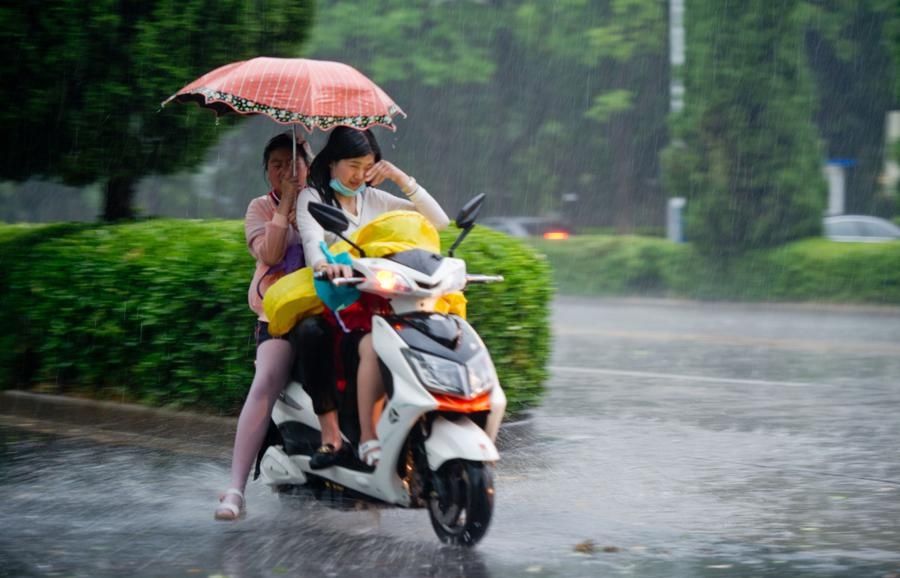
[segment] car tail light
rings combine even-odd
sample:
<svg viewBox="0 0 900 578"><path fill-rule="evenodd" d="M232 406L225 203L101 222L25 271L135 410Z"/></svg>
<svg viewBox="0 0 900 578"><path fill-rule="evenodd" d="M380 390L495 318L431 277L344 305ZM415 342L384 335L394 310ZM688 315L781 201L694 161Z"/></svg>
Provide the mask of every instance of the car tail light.
<svg viewBox="0 0 900 578"><path fill-rule="evenodd" d="M564 240L568 239L570 235L567 231L561 230L550 230L543 233L543 238L547 240Z"/></svg>

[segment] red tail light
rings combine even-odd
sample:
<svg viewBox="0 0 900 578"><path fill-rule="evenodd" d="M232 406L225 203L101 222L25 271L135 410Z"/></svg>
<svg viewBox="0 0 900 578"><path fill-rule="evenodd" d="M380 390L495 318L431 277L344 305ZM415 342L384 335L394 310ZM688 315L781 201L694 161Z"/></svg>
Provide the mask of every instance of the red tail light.
<svg viewBox="0 0 900 578"><path fill-rule="evenodd" d="M543 233L543 238L547 240L565 240L569 238L569 232L562 230L550 230Z"/></svg>

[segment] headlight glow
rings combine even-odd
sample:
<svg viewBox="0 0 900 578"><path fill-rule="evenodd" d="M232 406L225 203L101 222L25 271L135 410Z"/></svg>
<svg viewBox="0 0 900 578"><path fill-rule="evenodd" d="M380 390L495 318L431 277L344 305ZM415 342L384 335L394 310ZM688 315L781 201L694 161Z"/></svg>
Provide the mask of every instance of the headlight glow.
<svg viewBox="0 0 900 578"><path fill-rule="evenodd" d="M376 283L382 290L394 292L405 293L412 291L412 287L405 277L387 269L381 269L373 268Z"/></svg>

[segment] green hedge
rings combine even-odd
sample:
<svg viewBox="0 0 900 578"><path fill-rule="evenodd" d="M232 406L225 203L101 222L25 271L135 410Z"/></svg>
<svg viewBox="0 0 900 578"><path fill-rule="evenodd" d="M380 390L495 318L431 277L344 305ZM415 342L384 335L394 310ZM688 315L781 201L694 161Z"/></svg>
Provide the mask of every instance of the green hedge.
<svg viewBox="0 0 900 578"><path fill-rule="evenodd" d="M456 252L456 256L466 260L468 273L504 275L505 282L473 286L465 292L468 300L467 317L483 338L492 355L512 411L536 406L543 390L543 383L547 376L546 367L550 352L550 307L553 291L550 269L545 257L520 241L486 228L476 226ZM456 237L456 229L442 233L442 247L448 247Z"/></svg>
<svg viewBox="0 0 900 578"><path fill-rule="evenodd" d="M791 243L779 248L754 251L725 262L704 258L689 244L675 244L662 239L639 237L577 236L565 241L534 241L534 246L547 255L554 272L554 279L560 293L579 295L641 295L739 301L768 301L900 304L900 242L880 243L842 243L821 239L808 239Z"/></svg>
<svg viewBox="0 0 900 578"><path fill-rule="evenodd" d="M42 226L0 226L0 297L4 303L0 317L4 329L0 341L0 371L4 372L3 387L39 387L63 393L229 413L238 411L252 378L254 317L245 300L253 263L245 247L242 222L153 220L125 225L73 224ZM513 411L534 405L539 398L549 352L549 266L532 248L491 231L475 230L456 254L469 260L469 271L504 274L507 283L472 288L468 294L470 319L490 347ZM456 233L444 232L442 239L446 247Z"/></svg>

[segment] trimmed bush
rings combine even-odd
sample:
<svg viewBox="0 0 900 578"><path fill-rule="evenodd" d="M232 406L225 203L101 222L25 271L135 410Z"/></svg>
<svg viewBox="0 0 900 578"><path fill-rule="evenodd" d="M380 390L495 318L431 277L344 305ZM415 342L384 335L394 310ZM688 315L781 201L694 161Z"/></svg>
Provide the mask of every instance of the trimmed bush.
<svg viewBox="0 0 900 578"><path fill-rule="evenodd" d="M466 260L468 273L504 275L505 282L472 286L465 292L468 300L467 317L482 337L490 351L512 411L535 406L540 398L547 375L546 365L549 358L551 338L549 320L553 289L549 266L544 256L520 241L483 227L476 226L456 252L456 256ZM456 237L456 228L442 233L442 247L448 247Z"/></svg>
<svg viewBox="0 0 900 578"><path fill-rule="evenodd" d="M245 246L242 222L154 220L124 225L73 224L44 226L0 226L0 292L4 305L0 318L4 327L0 368L4 375L3 387L47 385L61 393L232 413L238 411L251 382L255 346L253 338L254 316L247 306L246 294L254 264ZM539 397L549 351L548 309L551 296L548 266L531 248L493 232L476 230L463 244L457 255L468 259L470 271L504 274L507 283L476 287L469 292L469 317L490 347L513 411L535 404ZM454 231L441 235L445 247L455 236Z"/></svg>
<svg viewBox="0 0 900 578"><path fill-rule="evenodd" d="M559 290L568 294L589 295L666 294L671 284L670 275L680 268L674 261L680 261L684 256L677 245L655 238L628 236L575 236L563 241L534 240L536 247L546 255L554 271L554 279Z"/></svg>
<svg viewBox="0 0 900 578"><path fill-rule="evenodd" d="M822 239L806 239L773 249L751 251L741 256L724 261L704 257L689 244L675 244L662 239L635 237L578 236L562 242L535 240L534 245L547 256L554 271L554 279L560 293L578 295L618 296L629 295L660 296L739 301L774 301L900 304L900 242L880 243L840 243Z"/></svg>
<svg viewBox="0 0 900 578"><path fill-rule="evenodd" d="M767 252L755 252L739 265L740 269L732 275L739 287L745 287L748 294L756 298L780 301L817 301L882 304L900 304L900 242L882 243L842 243L821 239L807 239ZM754 282L754 271L760 273ZM768 281L761 284L759 277Z"/></svg>
<svg viewBox="0 0 900 578"><path fill-rule="evenodd" d="M244 245L239 224L228 222L149 221L130 225L96 226L59 233L51 227L33 234L41 239L23 248L16 237L4 243L3 255L18 255L7 267L8 276L2 288L7 307L16 312L16 323L6 329L17 337L18 349L12 373L7 382L22 384L55 384L60 392L124 399L156 405L197 405L218 409L232 410L248 388L252 365L252 315L246 307L246 288L236 281L249 275L253 264Z"/></svg>

